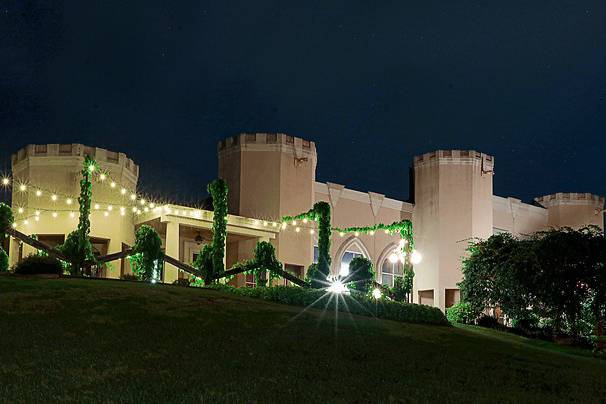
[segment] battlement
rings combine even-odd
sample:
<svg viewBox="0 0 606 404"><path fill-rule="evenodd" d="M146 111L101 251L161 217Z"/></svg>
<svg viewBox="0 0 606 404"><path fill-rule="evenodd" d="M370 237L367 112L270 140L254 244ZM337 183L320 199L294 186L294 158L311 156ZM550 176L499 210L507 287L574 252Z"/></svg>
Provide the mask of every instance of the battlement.
<svg viewBox="0 0 606 404"><path fill-rule="evenodd" d="M472 150L438 150L414 157L414 167L435 163L462 163L475 164L473 163L481 164L484 171L492 171L494 168L494 157L490 155Z"/></svg>
<svg viewBox="0 0 606 404"><path fill-rule="evenodd" d="M597 208L604 208L605 197L589 193L556 193L535 198L535 201L542 206L547 207L562 205L589 205L594 206Z"/></svg>
<svg viewBox="0 0 606 404"><path fill-rule="evenodd" d="M137 165L123 153L111 151L101 148L88 146L81 144L29 144L12 155L12 160L13 170L16 165L29 158L68 157L85 157L87 154L101 164L107 164L107 163L124 167L136 177L139 175L139 166Z"/></svg>
<svg viewBox="0 0 606 404"><path fill-rule="evenodd" d="M223 139L218 142L218 151L220 154L229 150L240 150L244 149L265 151L270 150L297 150L298 152L316 154L316 150L315 143L311 141L281 133L242 133L237 135Z"/></svg>

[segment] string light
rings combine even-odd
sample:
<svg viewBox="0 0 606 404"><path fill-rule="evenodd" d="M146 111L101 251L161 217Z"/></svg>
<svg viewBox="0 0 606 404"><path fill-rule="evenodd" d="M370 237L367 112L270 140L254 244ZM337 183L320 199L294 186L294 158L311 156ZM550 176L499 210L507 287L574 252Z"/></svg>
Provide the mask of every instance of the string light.
<svg viewBox="0 0 606 404"><path fill-rule="evenodd" d="M100 206L97 202L94 206L95 211L96 210L99 210L100 208Z"/></svg>
<svg viewBox="0 0 606 404"><path fill-rule="evenodd" d="M293 220L292 223L293 226L296 226L297 225L297 221Z"/></svg>
<svg viewBox="0 0 606 404"><path fill-rule="evenodd" d="M107 208L108 211L112 211L113 210L113 206L112 205L108 205Z"/></svg>
<svg viewBox="0 0 606 404"><path fill-rule="evenodd" d="M344 237L345 233L343 232L341 232L339 233L340 237Z"/></svg>
<svg viewBox="0 0 606 404"><path fill-rule="evenodd" d="M17 223L15 222L13 222L12 225L13 228L16 228L17 227Z"/></svg>
<svg viewBox="0 0 606 404"><path fill-rule="evenodd" d="M35 211L35 216L40 216L40 211L38 210Z"/></svg>
<svg viewBox="0 0 606 404"><path fill-rule="evenodd" d="M304 224L307 224L308 223L308 219L306 218L304 218L303 221Z"/></svg>
<svg viewBox="0 0 606 404"><path fill-rule="evenodd" d="M309 232L312 236L315 232L314 229L310 229Z"/></svg>
<svg viewBox="0 0 606 404"><path fill-rule="evenodd" d="M35 221L39 221L40 219L40 217L39 216L35 216L34 220L35 218Z"/></svg>
<svg viewBox="0 0 606 404"><path fill-rule="evenodd" d="M106 174L102 173L101 173L99 177L100 180L103 181L106 179Z"/></svg>
<svg viewBox="0 0 606 404"><path fill-rule="evenodd" d="M295 230L298 234L299 233L301 229L298 227L297 226Z"/></svg>
<svg viewBox="0 0 606 404"><path fill-rule="evenodd" d="M35 194L38 198L39 197L42 195L42 191L40 190L36 190Z"/></svg>
<svg viewBox="0 0 606 404"><path fill-rule="evenodd" d="M358 232L356 232L354 233L355 237L359 237L360 233Z"/></svg>
<svg viewBox="0 0 606 404"><path fill-rule="evenodd" d="M94 164L90 164L88 167L88 169L90 172L94 172L95 170L95 166Z"/></svg>
<svg viewBox="0 0 606 404"><path fill-rule="evenodd" d="M264 221L263 224L264 227L267 227L268 226L268 222L266 221Z"/></svg>
<svg viewBox="0 0 606 404"><path fill-rule="evenodd" d="M55 194L51 195L51 199L52 201L56 201L57 200L57 196L58 195Z"/></svg>
<svg viewBox="0 0 606 404"><path fill-rule="evenodd" d="M111 189L112 188L115 188L116 186L116 184L113 180L110 184Z"/></svg>
<svg viewBox="0 0 606 404"><path fill-rule="evenodd" d="M107 217L109 216L109 212L108 211L104 211L104 216Z"/></svg>
<svg viewBox="0 0 606 404"><path fill-rule="evenodd" d="M70 212L69 216L71 217L69 218L75 218L75 213L74 212Z"/></svg>
<svg viewBox="0 0 606 404"><path fill-rule="evenodd" d="M58 215L57 212L52 212L52 216L53 218L57 218Z"/></svg>
<svg viewBox="0 0 606 404"><path fill-rule="evenodd" d="M127 192L125 188L121 188L120 193L123 195L127 194L125 193Z"/></svg>
<svg viewBox="0 0 606 404"><path fill-rule="evenodd" d="M21 207L18 208L18 213L22 214L24 211L25 210Z"/></svg>
<svg viewBox="0 0 606 404"><path fill-rule="evenodd" d="M370 236L374 236L375 234L375 232L374 231L370 231L369 234Z"/></svg>
<svg viewBox="0 0 606 404"><path fill-rule="evenodd" d="M135 195L134 193L130 195L130 199L133 201L137 200L136 199L136 193Z"/></svg>
<svg viewBox="0 0 606 404"><path fill-rule="evenodd" d="M25 184L21 184L19 187L19 190L22 192L26 191L27 187Z"/></svg>
<svg viewBox="0 0 606 404"><path fill-rule="evenodd" d="M66 201L67 205L71 205L72 203L72 199L70 198L69 197Z"/></svg>
<svg viewBox="0 0 606 404"><path fill-rule="evenodd" d="M3 178L2 179L2 185L7 186L9 185L10 181L10 179L5 177Z"/></svg>

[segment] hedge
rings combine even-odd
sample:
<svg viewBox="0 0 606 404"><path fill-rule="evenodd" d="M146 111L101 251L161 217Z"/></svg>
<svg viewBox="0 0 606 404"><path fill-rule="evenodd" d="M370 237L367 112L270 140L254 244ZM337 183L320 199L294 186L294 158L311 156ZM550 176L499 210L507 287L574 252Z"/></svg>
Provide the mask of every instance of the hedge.
<svg viewBox="0 0 606 404"><path fill-rule="evenodd" d="M437 308L424 305L405 303L382 299L378 300L358 294L354 295L340 295L345 301L345 305L341 299L338 305L338 311L347 311L353 314L374 317L402 322L441 325L450 325L443 313ZM228 292L235 295L265 300L285 304L305 307L313 305L316 309L336 309L336 299L331 298L331 294L322 290L310 289L288 286L282 286L247 288L236 288L225 285L220 284L208 286L205 288Z"/></svg>
<svg viewBox="0 0 606 404"><path fill-rule="evenodd" d="M16 264L14 268L15 273L24 275L45 274L52 274L61 275L63 272L63 267L61 263L58 259L49 256L33 255L29 255Z"/></svg>

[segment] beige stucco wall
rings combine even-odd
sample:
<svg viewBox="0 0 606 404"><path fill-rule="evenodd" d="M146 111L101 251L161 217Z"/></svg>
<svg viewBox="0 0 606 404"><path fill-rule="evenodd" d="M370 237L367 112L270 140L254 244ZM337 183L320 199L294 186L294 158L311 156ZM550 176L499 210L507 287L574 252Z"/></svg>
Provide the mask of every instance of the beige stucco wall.
<svg viewBox="0 0 606 404"><path fill-rule="evenodd" d="M388 198L384 195L371 192L362 192L349 189L339 184L315 182L315 200L328 202L331 206L332 212L332 223L334 227L370 226L381 223L388 224L406 219L410 220L412 216L413 205L408 203ZM386 234L381 230L372 235L361 234L357 237L353 234L347 234L343 236L333 231L331 247L332 270L333 274L338 274L341 259L344 252L350 249L357 252L362 252L374 265L377 276L376 280L380 283L380 269L383 262L399 242L399 236ZM317 244L317 237L313 240Z"/></svg>
<svg viewBox="0 0 606 404"><path fill-rule="evenodd" d="M604 229L604 218L602 211L604 208L604 197L599 196L587 193L558 193L536 198L535 201L548 210L548 226L556 228L559 227L568 227L577 228L589 225L594 225Z"/></svg>
<svg viewBox="0 0 606 404"><path fill-rule="evenodd" d="M17 229L25 234L50 235L66 235L75 229L78 223L78 202L80 173L85 155L89 155L97 161L101 170L116 182L116 188L110 188L110 181L94 183L92 195L93 205L90 218L91 224L91 237L108 240L108 254L121 251L123 242L132 246L134 239L134 226L131 211L121 217L119 207L128 205L130 192L136 189L138 177L138 166L124 154L78 144L49 144L47 145L29 145L17 152L12 159L13 181L14 179L12 206L17 212L16 217ZM109 277L116 278L120 277L120 260L110 263L113 269L107 273ZM18 257L16 240L11 240L11 264L15 264ZM26 244L23 248L23 256L35 252ZM104 213L108 205L112 205L113 209L106 217ZM122 196L118 190L123 186L129 193ZM20 184L26 185L26 191L20 191ZM99 211L94 208L95 202L100 204ZM58 195L54 202L51 198L52 194ZM67 198L72 200L72 204L67 204ZM42 191L41 195L37 196L36 191ZM41 212L36 220L36 211ZM19 213L19 209L23 209L23 213Z"/></svg>
<svg viewBox="0 0 606 404"><path fill-rule="evenodd" d="M495 160L490 156L473 151L447 150L441 150L415 157L414 163L415 205L413 219L415 241L416 247L423 255L423 261L415 267L414 300L419 302L419 291L433 291L433 304L441 309L445 309L445 289L458 289L457 283L462 279L461 262L469 243L476 238L484 239L490 236L493 230L492 203L492 174Z"/></svg>
<svg viewBox="0 0 606 404"><path fill-rule="evenodd" d="M230 213L276 222L286 215L295 215L308 211L314 203L314 187L317 156L314 143L284 134L273 134L258 133L254 134L240 134L221 141L218 146L219 164L219 177L226 180L230 190L229 199ZM306 268L311 262L313 256L312 237L308 231L282 231L273 242L276 248L278 257L284 263Z"/></svg>
<svg viewBox="0 0 606 404"><path fill-rule="evenodd" d="M506 198L495 196L493 198L493 222L494 232L507 232L517 236L523 236L538 231L546 229L548 224L548 211L541 207L524 203L520 200L515 198Z"/></svg>

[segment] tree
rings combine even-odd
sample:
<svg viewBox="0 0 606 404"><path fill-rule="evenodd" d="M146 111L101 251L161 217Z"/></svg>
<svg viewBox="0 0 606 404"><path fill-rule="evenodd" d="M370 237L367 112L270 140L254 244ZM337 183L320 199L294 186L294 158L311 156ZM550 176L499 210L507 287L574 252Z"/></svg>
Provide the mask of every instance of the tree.
<svg viewBox="0 0 606 404"><path fill-rule="evenodd" d="M156 279L158 275L156 272L158 262L163 259L162 242L160 237L153 227L146 225L142 225L137 231L135 237L135 241L130 258L131 263L133 266L133 271L140 280L148 281L152 281Z"/></svg>
<svg viewBox="0 0 606 404"><path fill-rule="evenodd" d="M364 257L359 256L352 259L349 265L350 273L344 281L350 285L351 288L367 294L372 285L375 275L371 261Z"/></svg>

